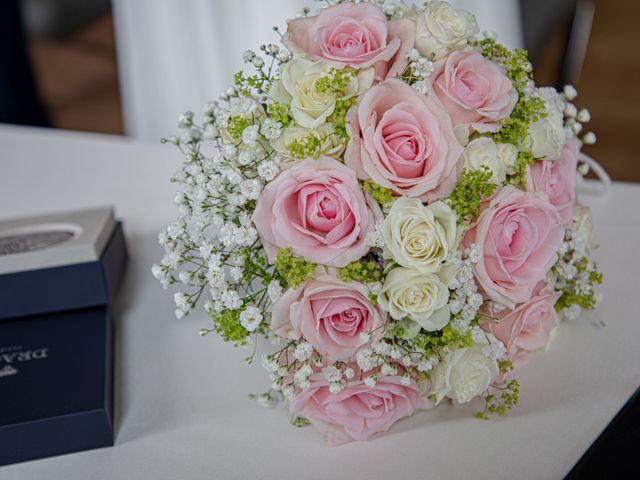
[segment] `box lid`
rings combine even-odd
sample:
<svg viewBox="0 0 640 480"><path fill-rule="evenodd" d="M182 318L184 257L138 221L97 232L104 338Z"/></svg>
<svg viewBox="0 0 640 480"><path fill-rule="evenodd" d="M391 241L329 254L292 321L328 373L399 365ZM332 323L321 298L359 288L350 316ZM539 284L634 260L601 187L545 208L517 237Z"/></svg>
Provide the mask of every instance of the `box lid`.
<svg viewBox="0 0 640 480"><path fill-rule="evenodd" d="M23 219L0 221L0 321L25 316L107 304L120 282L126 258L126 251L121 226L116 222L111 207L62 213Z"/></svg>

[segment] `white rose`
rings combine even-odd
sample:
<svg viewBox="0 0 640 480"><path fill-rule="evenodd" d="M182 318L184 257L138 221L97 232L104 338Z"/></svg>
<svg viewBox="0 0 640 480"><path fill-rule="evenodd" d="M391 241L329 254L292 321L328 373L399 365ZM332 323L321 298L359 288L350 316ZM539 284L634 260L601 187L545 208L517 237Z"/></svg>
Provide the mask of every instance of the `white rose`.
<svg viewBox="0 0 640 480"><path fill-rule="evenodd" d="M393 204L383 223L382 232L384 244L384 253L386 258L391 258L400 265L408 268L412 268L424 273L433 273L438 272L448 255L457 248L457 232L455 212L447 205L440 201L424 206L418 198L400 197Z"/></svg>
<svg viewBox="0 0 640 480"><path fill-rule="evenodd" d="M576 227L576 230L584 242L584 245L587 252L590 252L594 244L594 237L591 208L578 203L575 203L573 210L573 220Z"/></svg>
<svg viewBox="0 0 640 480"><path fill-rule="evenodd" d="M318 81L328 76L331 67L324 62L312 60L302 55L295 55L291 61L283 64L280 72L281 78L275 82L270 90L269 95L272 99L280 103L290 105L291 114L297 124L305 128L313 129L322 125L333 112L338 99L332 91L326 90L321 93L318 87ZM375 72L373 68L360 70L356 76L352 76L341 99L348 98L361 93L370 88L374 80Z"/></svg>
<svg viewBox="0 0 640 480"><path fill-rule="evenodd" d="M470 37L478 33L479 29L474 15L464 9L456 9L447 2L432 0L426 4L425 9L417 12L416 21L416 36L415 47L425 57L441 57L450 51L464 48L467 44Z"/></svg>
<svg viewBox="0 0 640 480"><path fill-rule="evenodd" d="M345 145L341 138L336 134L332 125L328 123L324 123L315 129L309 129L294 125L283 129L281 135L275 140L270 143L276 151L285 157L292 158L290 147L295 141L304 142L307 137L312 136L318 139L320 143L316 154L321 154L338 159L345 149Z"/></svg>
<svg viewBox="0 0 640 480"><path fill-rule="evenodd" d="M434 331L442 329L450 320L450 311L448 306L449 294L449 289L443 281L437 274L429 273L422 273L413 269L399 267L391 270L387 276L381 291L378 295L378 302L383 309L389 313L392 318L399 320L406 318L427 331ZM415 336L418 332L410 325L406 325L404 337Z"/></svg>
<svg viewBox="0 0 640 480"><path fill-rule="evenodd" d="M555 89L548 87L536 89L536 95L540 97L545 103L546 116L533 123L530 127L528 143L530 143L531 150L535 159L556 160L560 157L561 150L564 145L566 136L563 123L564 119L563 111L564 109L563 103Z"/></svg>
<svg viewBox="0 0 640 480"><path fill-rule="evenodd" d="M491 170L493 174L490 181L497 185L501 185L505 181L507 173L513 173L517 160L518 153L517 149L514 145L502 143L496 144L490 137L480 137L471 141L465 148L461 157L462 167L472 170L479 170L482 166L486 166Z"/></svg>
<svg viewBox="0 0 640 480"><path fill-rule="evenodd" d="M440 403L443 398L447 397L459 403L467 403L488 389L492 382L499 374L498 361L483 354L484 345L475 344L471 347L457 350L444 354L440 362L433 370L431 376L431 393L435 398L436 403Z"/></svg>

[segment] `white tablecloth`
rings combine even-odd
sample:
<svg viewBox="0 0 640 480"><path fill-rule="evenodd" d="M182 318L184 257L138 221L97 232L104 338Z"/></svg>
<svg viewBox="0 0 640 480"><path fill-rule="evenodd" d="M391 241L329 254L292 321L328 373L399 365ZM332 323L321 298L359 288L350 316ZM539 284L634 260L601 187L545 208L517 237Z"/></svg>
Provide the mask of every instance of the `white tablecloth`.
<svg viewBox="0 0 640 480"><path fill-rule="evenodd" d="M521 372L522 400L518 409L506 418L486 422L474 419L467 409L441 407L397 423L389 433L373 440L328 449L313 428L294 429L282 407L266 411L246 398L248 392L265 390L268 383L261 366L244 367L244 353L212 337L199 338L197 331L208 323L202 312L179 321L173 317L172 297L150 276L150 266L162 254L155 237L161 226L173 218L173 186L166 180L181 162L174 147L132 142L118 138L7 127L0 127L0 218L113 203L125 224L131 259L124 288L118 302L116 389L117 446L0 468L1 480L202 479L441 479L560 479L566 474L640 383L640 323L638 316L640 257L640 186L617 183L606 198L585 199L594 207L599 248L597 256L605 275L605 301L599 312L607 327L598 327L589 315L562 325L549 352L538 356Z"/></svg>

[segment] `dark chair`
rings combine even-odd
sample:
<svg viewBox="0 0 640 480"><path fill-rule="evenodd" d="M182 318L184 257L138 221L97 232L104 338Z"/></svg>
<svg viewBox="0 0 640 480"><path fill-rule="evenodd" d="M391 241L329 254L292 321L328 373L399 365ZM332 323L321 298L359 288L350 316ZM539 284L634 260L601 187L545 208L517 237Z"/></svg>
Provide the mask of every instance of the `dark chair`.
<svg viewBox="0 0 640 480"><path fill-rule="evenodd" d="M560 88L567 84L576 84L580 76L586 53L595 11L595 0L521 0L521 7L525 42L525 46L534 62L542 54L550 39L559 32L563 34L563 53L557 69L555 87Z"/></svg>

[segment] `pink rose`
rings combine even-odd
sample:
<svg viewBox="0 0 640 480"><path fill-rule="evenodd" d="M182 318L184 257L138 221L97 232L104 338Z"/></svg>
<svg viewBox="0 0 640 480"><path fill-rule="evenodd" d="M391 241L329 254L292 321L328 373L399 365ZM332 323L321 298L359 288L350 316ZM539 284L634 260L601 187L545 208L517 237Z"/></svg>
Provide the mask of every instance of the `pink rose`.
<svg viewBox="0 0 640 480"><path fill-rule="evenodd" d="M339 393L334 394L329 391L328 382L317 375L317 379L313 380L310 388L301 392L290 401L289 406L290 412L295 416L302 416L308 419L323 436L330 447L356 440L365 440L376 433L386 431L398 420L414 413L417 409L422 408L424 402L414 381L408 386L401 385L401 376L379 376L374 388L367 387L362 381L351 382Z"/></svg>
<svg viewBox="0 0 640 480"><path fill-rule="evenodd" d="M473 51L455 51L446 58L436 62L433 77L433 90L446 110L451 116L454 127L460 125L469 127L478 132L497 132L501 126L501 122L510 116L518 99L518 95L512 83L501 67L485 58L480 53Z"/></svg>
<svg viewBox="0 0 640 480"><path fill-rule="evenodd" d="M376 202L362 192L354 172L333 158L322 156L318 160L311 159L305 160L286 170L265 187L258 200L252 219L260 235L269 260L273 262L279 248L291 248L293 253L315 263L337 267L342 267L364 256L369 250L365 240L366 235L375 227L376 220L381 219L382 214Z"/></svg>
<svg viewBox="0 0 640 480"><path fill-rule="evenodd" d="M345 163L356 171L361 179L368 178L400 195L415 197L430 202L449 195L457 182L457 161L463 149L456 139L448 115L433 99L420 94L399 79L388 79L365 93L347 115L347 131L351 139L345 154Z"/></svg>
<svg viewBox="0 0 640 480"><path fill-rule="evenodd" d="M501 189L490 199L483 202L480 214L476 222L465 235L463 243L467 246L473 243L479 244L482 250L480 261L474 266L474 275L490 299L511 309L515 309L515 304L528 301L538 283L543 280L553 264L564 237L564 229L559 222L559 216L556 208L540 195L534 192L524 192L513 186L509 185Z"/></svg>
<svg viewBox="0 0 640 480"><path fill-rule="evenodd" d="M571 224L573 216L573 207L575 196L579 143L572 135L565 144L558 160L550 160L538 161L530 168L527 189L546 193L551 204L557 208L560 215L560 222L567 227Z"/></svg>
<svg viewBox="0 0 640 480"><path fill-rule="evenodd" d="M538 287L539 290L533 298L526 302L516 306L515 310L505 309L499 312L491 311L490 315L499 318L499 323L488 321L482 322L482 328L491 333L505 345L509 356L515 366L520 366L526 363L530 357L535 351L546 348L550 340L551 331L557 326L558 320L555 308L555 304L560 295L542 283L542 288Z"/></svg>
<svg viewBox="0 0 640 480"><path fill-rule="evenodd" d="M306 53L317 59L323 60L337 69L351 68L360 69L374 66L378 80L397 75L403 72L408 64L407 54L413 48L415 37L415 24L408 20L398 20L389 22L380 7L367 2L358 4L350 3L341 4L322 9L319 15L296 19L289 22L287 32L282 41L292 53Z"/></svg>
<svg viewBox="0 0 640 480"><path fill-rule="evenodd" d="M273 305L271 328L275 333L284 338L297 339L304 337L321 355L325 356L331 361L346 361L352 359L359 349L369 344L380 336L382 326L385 315L379 307L372 305L368 298L368 289L363 285L356 282L345 284L332 275L322 274L306 282L297 289L290 289ZM368 341L362 340L360 333L374 332L373 338Z"/></svg>

